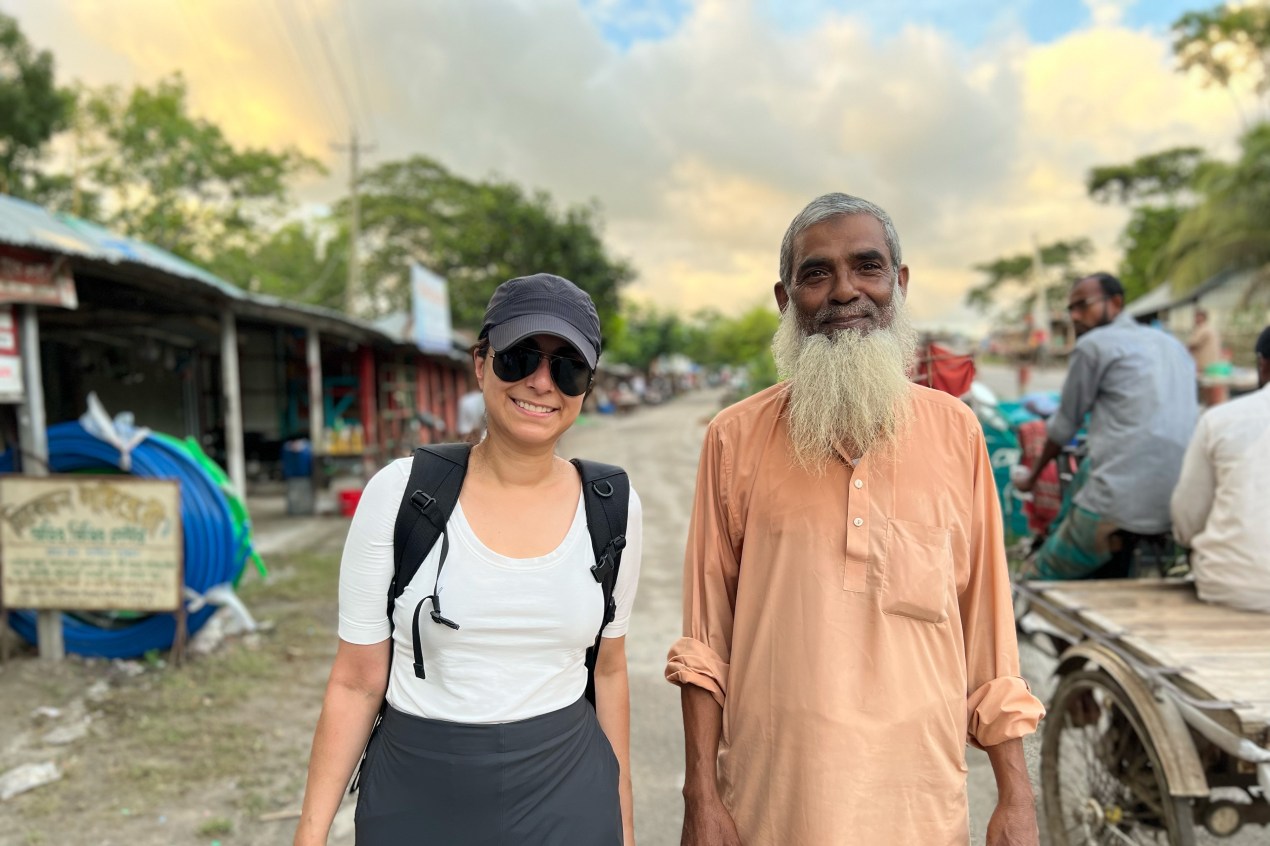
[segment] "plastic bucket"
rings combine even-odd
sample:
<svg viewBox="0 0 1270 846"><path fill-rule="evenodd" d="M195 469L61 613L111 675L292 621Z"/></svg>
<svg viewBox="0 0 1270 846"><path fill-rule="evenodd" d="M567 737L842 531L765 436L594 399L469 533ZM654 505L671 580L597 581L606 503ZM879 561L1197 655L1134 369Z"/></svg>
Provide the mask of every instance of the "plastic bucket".
<svg viewBox="0 0 1270 846"><path fill-rule="evenodd" d="M339 492L338 497L340 511L343 516L350 517L354 515L362 494L362 489L347 489Z"/></svg>

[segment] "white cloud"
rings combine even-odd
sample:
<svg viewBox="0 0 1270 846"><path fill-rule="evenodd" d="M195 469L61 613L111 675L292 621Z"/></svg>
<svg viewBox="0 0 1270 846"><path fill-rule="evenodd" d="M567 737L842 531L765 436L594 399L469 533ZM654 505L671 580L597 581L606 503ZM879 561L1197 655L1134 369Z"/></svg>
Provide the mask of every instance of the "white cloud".
<svg viewBox="0 0 1270 846"><path fill-rule="evenodd" d="M61 67L88 81L148 81L179 66L190 80L194 104L244 142L297 145L333 163L333 177L305 189L307 199L332 199L342 187L344 167L327 146L346 131L310 22L287 37L285 9L314 10L353 86L352 59L360 57L376 150L369 164L423 152L472 177L499 174L575 203L597 198L605 208L608 240L641 271L636 295L689 310L700 307L741 308L770 299L778 242L788 221L807 200L824 191L843 190L878 201L894 215L913 274L912 308L921 320L964 325L976 319L959 305L977 262L1030 249L1031 240L1092 236L1106 265L1125 213L1086 200L1083 184L1087 169L1178 144L1228 145L1239 120L1226 97L1175 74L1165 39L1120 25L1124 1L1088 0L1096 25L1041 46L1010 30L971 50L932 27L912 27L883 38L856 16L836 15L808 31L781 31L747 2L700 0L669 35L619 49L607 43L586 11L570 0L474 0L462 3L391 0L250 3L240 0L159 5L141 0L53 0L15 10L31 38L54 49Z"/></svg>
<svg viewBox="0 0 1270 846"><path fill-rule="evenodd" d="M1084 4L1089 11L1094 24L1101 27L1109 27L1119 25L1127 9L1134 4L1137 0L1083 0Z"/></svg>

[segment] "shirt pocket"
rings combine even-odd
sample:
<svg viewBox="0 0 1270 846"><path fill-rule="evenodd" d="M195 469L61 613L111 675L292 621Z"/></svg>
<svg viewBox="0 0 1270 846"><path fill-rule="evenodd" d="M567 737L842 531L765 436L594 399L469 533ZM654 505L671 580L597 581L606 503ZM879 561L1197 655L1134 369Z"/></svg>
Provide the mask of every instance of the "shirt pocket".
<svg viewBox="0 0 1270 846"><path fill-rule="evenodd" d="M951 570L951 534L949 529L890 518L888 522L880 602L883 613L902 616L936 624L947 620L948 581Z"/></svg>

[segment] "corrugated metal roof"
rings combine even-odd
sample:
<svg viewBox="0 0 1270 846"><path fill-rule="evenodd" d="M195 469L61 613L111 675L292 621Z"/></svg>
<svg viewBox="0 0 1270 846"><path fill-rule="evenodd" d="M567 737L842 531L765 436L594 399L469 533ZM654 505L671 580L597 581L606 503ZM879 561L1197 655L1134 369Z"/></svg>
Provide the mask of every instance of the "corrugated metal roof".
<svg viewBox="0 0 1270 846"><path fill-rule="evenodd" d="M1125 310L1132 316L1137 317L1152 314L1161 310L1173 300L1173 295L1170 283L1166 282L1149 291L1126 305Z"/></svg>
<svg viewBox="0 0 1270 846"><path fill-rule="evenodd" d="M170 275L199 282L232 299L244 299L247 292L189 262L150 244L114 233L98 225L68 214L55 214L37 205L6 195L0 195L0 242L60 254L117 264L129 262L146 266Z"/></svg>
<svg viewBox="0 0 1270 846"><path fill-rule="evenodd" d="M56 218L81 236L98 250L98 254L91 257L115 263L133 262L176 276L201 282L215 289L227 297L233 299L244 299L248 295L244 290L190 262L151 244L114 233L94 223L66 214L57 214Z"/></svg>
<svg viewBox="0 0 1270 846"><path fill-rule="evenodd" d="M1245 277L1255 270L1241 269L1230 269L1221 271L1194 288L1179 295L1173 294L1169 283L1164 283L1126 306L1126 310L1134 317L1138 317L1172 309L1195 302L1204 296L1228 283Z"/></svg>
<svg viewBox="0 0 1270 846"><path fill-rule="evenodd" d="M56 253L97 258L100 251L94 244L40 206L5 195L0 194L0 243L43 250Z"/></svg>
<svg viewBox="0 0 1270 846"><path fill-rule="evenodd" d="M416 343L411 330L413 316L407 311L396 311L373 320L372 324L376 330L400 344L413 347ZM452 328L450 335L452 349L444 356L457 361L467 361L467 351L475 342L475 337L468 331Z"/></svg>
<svg viewBox="0 0 1270 846"><path fill-rule="evenodd" d="M288 316L292 322L311 323L315 317L328 327L336 325L397 343L397 339L370 323L335 310L283 300L277 297L249 292L182 258L146 242L120 235L94 223L68 214L52 213L38 205L0 193L0 243L114 265L139 265L164 274L200 284L240 306L255 306L244 310L260 313L275 312L277 317Z"/></svg>
<svg viewBox="0 0 1270 846"><path fill-rule="evenodd" d="M324 321L335 322L392 340L391 336L379 329L373 322L350 316L342 312L324 307L285 300L275 296L238 290L245 300L262 308L286 313L299 318L319 318Z"/></svg>

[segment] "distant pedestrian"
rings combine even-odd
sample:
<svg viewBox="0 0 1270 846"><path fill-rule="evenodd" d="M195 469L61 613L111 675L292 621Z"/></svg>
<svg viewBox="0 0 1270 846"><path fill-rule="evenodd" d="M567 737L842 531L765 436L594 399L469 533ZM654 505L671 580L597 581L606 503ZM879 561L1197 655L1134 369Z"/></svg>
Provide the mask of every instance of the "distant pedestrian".
<svg viewBox="0 0 1270 846"><path fill-rule="evenodd" d="M1194 319L1194 328L1187 341L1188 350L1194 359L1197 376L1200 379L1204 405L1218 405L1229 398L1229 387L1223 383L1203 382L1221 377L1215 372L1222 359L1221 338L1207 311L1196 307Z"/></svg>
<svg viewBox="0 0 1270 846"><path fill-rule="evenodd" d="M457 423L457 433L462 441L474 444L483 439L485 434L485 405L484 396L481 390L475 389L464 394L459 401Z"/></svg>

